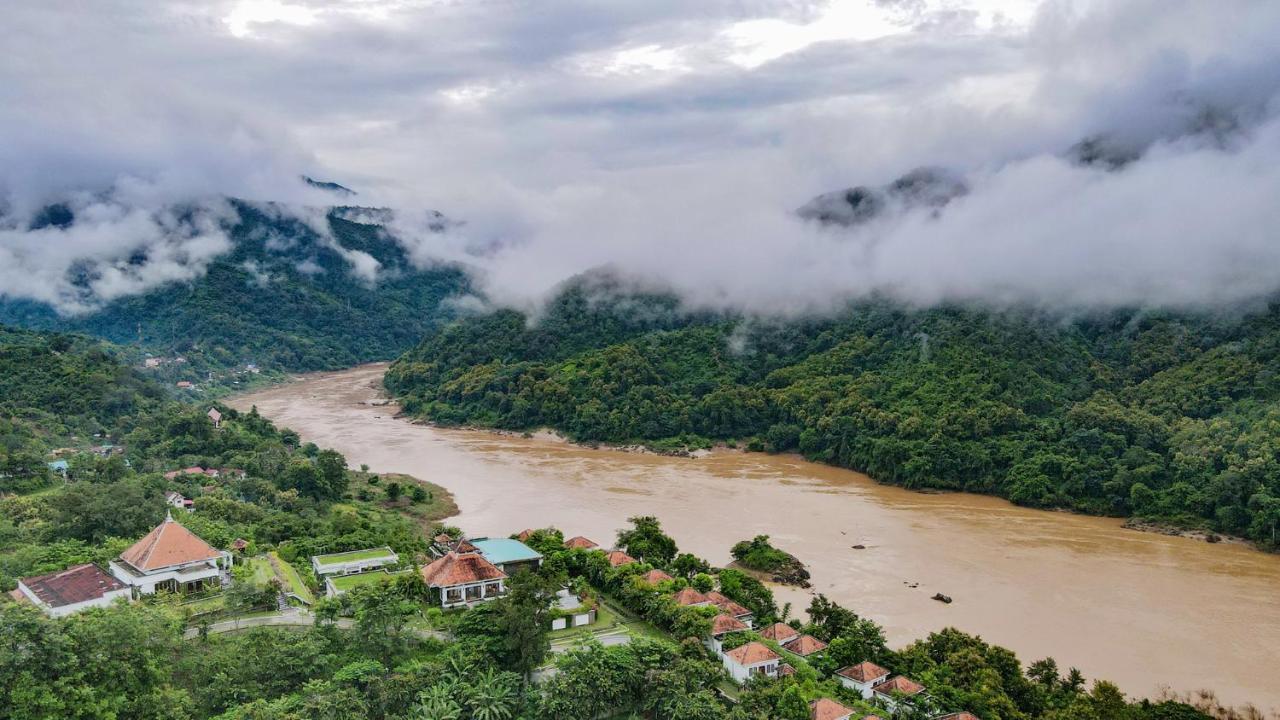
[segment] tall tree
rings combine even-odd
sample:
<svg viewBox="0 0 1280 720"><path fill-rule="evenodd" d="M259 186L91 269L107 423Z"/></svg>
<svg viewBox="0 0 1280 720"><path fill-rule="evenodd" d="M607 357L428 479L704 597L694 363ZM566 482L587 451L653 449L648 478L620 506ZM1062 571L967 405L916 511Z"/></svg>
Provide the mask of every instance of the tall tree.
<svg viewBox="0 0 1280 720"><path fill-rule="evenodd" d="M670 565L677 553L678 548L674 540L663 532L659 520L653 516L638 516L628 518L633 527L619 532L617 538L618 546L624 548L629 555L649 563L665 566Z"/></svg>
<svg viewBox="0 0 1280 720"><path fill-rule="evenodd" d="M509 580L506 596L497 601L497 623L504 638L505 666L520 675L527 681L532 670L542 664L549 651L550 607L554 597L554 590L546 580L536 572L525 570L516 573Z"/></svg>

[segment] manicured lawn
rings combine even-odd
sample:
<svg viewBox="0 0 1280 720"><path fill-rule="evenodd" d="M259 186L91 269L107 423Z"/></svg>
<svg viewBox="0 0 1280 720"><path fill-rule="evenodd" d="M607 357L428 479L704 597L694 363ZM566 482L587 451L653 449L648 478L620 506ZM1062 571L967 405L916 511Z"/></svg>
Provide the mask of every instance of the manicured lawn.
<svg viewBox="0 0 1280 720"><path fill-rule="evenodd" d="M277 578L268 558L264 555L260 555L245 560L252 572L251 580L255 585L264 585Z"/></svg>
<svg viewBox="0 0 1280 720"><path fill-rule="evenodd" d="M390 573L378 571L344 576L334 576L330 578L337 589L344 592L349 591L357 587L372 585L393 580L396 576L405 573Z"/></svg>
<svg viewBox="0 0 1280 720"><path fill-rule="evenodd" d="M217 594L210 597L180 604L181 609L191 615L192 617L221 611L225 609L225 595L221 594Z"/></svg>
<svg viewBox="0 0 1280 720"><path fill-rule="evenodd" d="M548 634L552 642L570 638L619 630L624 630L634 636L642 636L658 639L670 639L668 635L646 621L631 614L606 597L602 597L597 609L597 620L590 625L553 631Z"/></svg>
<svg viewBox="0 0 1280 720"><path fill-rule="evenodd" d="M374 559L389 556L392 552L386 548L376 548L372 549L352 551L317 556L317 559L321 565L337 564L340 563Z"/></svg>
<svg viewBox="0 0 1280 720"><path fill-rule="evenodd" d="M297 569L282 559L273 551L268 554L275 562L283 576L286 590L297 595L309 604L314 604L315 600L314 596L303 580Z"/></svg>
<svg viewBox="0 0 1280 720"><path fill-rule="evenodd" d="M601 610L607 609L618 617L618 622L628 630L631 634L644 636L656 639L670 641L670 636L650 623L631 613L607 596L602 596Z"/></svg>
<svg viewBox="0 0 1280 720"><path fill-rule="evenodd" d="M308 603L315 603L314 595L306 585L297 569L282 559L274 551L269 553L249 558L245 562L252 571L251 581L258 585L265 585L274 580L280 580L285 591L293 593L304 599ZM276 566L281 571L276 573Z"/></svg>

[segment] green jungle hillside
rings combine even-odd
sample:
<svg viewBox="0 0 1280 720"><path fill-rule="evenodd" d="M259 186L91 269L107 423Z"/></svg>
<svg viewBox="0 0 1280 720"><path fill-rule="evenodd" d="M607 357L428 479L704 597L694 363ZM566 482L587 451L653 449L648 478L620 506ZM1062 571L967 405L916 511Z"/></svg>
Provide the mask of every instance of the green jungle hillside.
<svg viewBox="0 0 1280 720"><path fill-rule="evenodd" d="M1121 310L1066 318L1059 314L960 306L915 310L884 300L861 301L830 317L770 321L728 314L688 313L669 295L628 293L614 282L590 276L569 284L535 322L511 309L463 319L430 336L392 365L385 381L411 414L443 424L470 424L508 429L555 428L582 442L639 443L672 450L724 442L770 452L798 452L815 460L866 472L885 484L997 494L1022 505L1142 518L1250 538L1263 546L1277 548L1280 511L1280 383L1276 376L1280 345L1280 306L1234 316Z"/></svg>
<svg viewBox="0 0 1280 720"><path fill-rule="evenodd" d="M0 297L0 323L41 329L86 333L118 343L131 343L162 357L180 356L199 367L175 378L203 380L206 373L248 363L267 369L298 371L341 368L368 361L390 359L409 348L449 315L445 299L465 292L469 283L460 268L443 266L421 270L411 264L402 246L371 222L355 222L377 211L357 208L332 208L325 217L333 239L322 237L314 229L280 208L230 201L238 218L227 227L234 249L210 263L207 273L193 281L170 283L146 293L116 299L85 315L61 316L46 304ZM339 250L367 252L381 264L376 282L368 283L352 276L350 263ZM76 220L64 207L61 212L47 212L43 222L70 225Z"/></svg>

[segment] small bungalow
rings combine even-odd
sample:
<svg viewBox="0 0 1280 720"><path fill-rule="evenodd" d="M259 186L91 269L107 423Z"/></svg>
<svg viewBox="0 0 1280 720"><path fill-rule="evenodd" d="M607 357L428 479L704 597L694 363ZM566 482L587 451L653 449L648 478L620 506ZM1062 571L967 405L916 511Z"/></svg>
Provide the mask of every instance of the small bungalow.
<svg viewBox="0 0 1280 720"><path fill-rule="evenodd" d="M800 637L800 633L789 625L779 622L759 630L759 634L762 638L774 641L781 646Z"/></svg>
<svg viewBox="0 0 1280 720"><path fill-rule="evenodd" d="M864 661L855 665L839 669L835 674L839 682L845 687L857 691L865 699L871 699L873 688L877 685L886 681L890 674L888 670L868 661Z"/></svg>
<svg viewBox="0 0 1280 720"><path fill-rule="evenodd" d="M173 480L184 475L206 475L206 470L198 465L178 470L169 471L164 474L164 478L167 480Z"/></svg>
<svg viewBox="0 0 1280 720"><path fill-rule="evenodd" d="M902 698L913 697L925 692L924 686L903 676L896 676L875 686L872 691L873 699L877 700L888 710L892 713L896 710Z"/></svg>
<svg viewBox="0 0 1280 720"><path fill-rule="evenodd" d="M470 541L470 545L482 554L487 560L495 565L505 574L509 576L522 569L528 569L535 570L541 566L543 556L520 541L507 538L476 538Z"/></svg>
<svg viewBox="0 0 1280 720"><path fill-rule="evenodd" d="M649 585L656 586L662 582L670 581L674 579L673 577L661 570L654 568L640 578Z"/></svg>
<svg viewBox="0 0 1280 720"><path fill-rule="evenodd" d="M734 632L744 631L750 629L744 623L726 614L719 614L712 621L711 635L708 644L709 648L718 655L721 651L722 643L725 636Z"/></svg>
<svg viewBox="0 0 1280 720"><path fill-rule="evenodd" d="M826 698L819 698L809 703L811 720L850 720L854 711L833 700Z"/></svg>
<svg viewBox="0 0 1280 720"><path fill-rule="evenodd" d="M236 538L231 544L230 549L235 553L243 555L247 549L249 545L248 541L242 538Z"/></svg>
<svg viewBox="0 0 1280 720"><path fill-rule="evenodd" d="M63 617L93 607L106 607L119 598L130 599L131 592L128 587L92 564L80 564L55 573L18 579L17 589L10 594L20 602L30 602L51 617Z"/></svg>
<svg viewBox="0 0 1280 720"><path fill-rule="evenodd" d="M318 577L333 575L352 575L399 564L399 556L389 547L384 546L380 548L366 549L322 555L312 557L313 570Z"/></svg>
<svg viewBox="0 0 1280 720"><path fill-rule="evenodd" d="M576 536L565 541L564 546L568 549L593 549L599 547L596 543L585 537L581 536Z"/></svg>
<svg viewBox="0 0 1280 720"><path fill-rule="evenodd" d="M966 711L962 711L960 712L949 713L938 717L934 720L979 720L978 717Z"/></svg>
<svg viewBox="0 0 1280 720"><path fill-rule="evenodd" d="M637 562L636 560L621 550L614 550L606 553L606 559L612 567L618 567Z"/></svg>
<svg viewBox="0 0 1280 720"><path fill-rule="evenodd" d="M675 602L682 606L704 606L712 603L707 596L691 587L685 587L674 593L672 597Z"/></svg>
<svg viewBox="0 0 1280 720"><path fill-rule="evenodd" d="M784 644L783 648L789 652L802 657L808 657L821 652L827 647L826 643L807 634L804 634Z"/></svg>
<svg viewBox="0 0 1280 720"><path fill-rule="evenodd" d="M726 652L722 655L722 662L735 682L743 684L753 675L762 675L770 677L776 677L781 659L779 655L760 642L753 641Z"/></svg>
<svg viewBox="0 0 1280 720"><path fill-rule="evenodd" d="M67 460L63 459L58 460L47 463L47 465L51 471L58 473L65 479L67 476L69 469L69 464Z"/></svg>
<svg viewBox="0 0 1280 720"><path fill-rule="evenodd" d="M215 408L210 408L207 415L214 425L215 429L219 429L223 415Z"/></svg>
<svg viewBox="0 0 1280 720"><path fill-rule="evenodd" d="M194 388L194 384L189 381L178 381L175 386L180 389L190 389Z"/></svg>
<svg viewBox="0 0 1280 720"><path fill-rule="evenodd" d="M752 625L753 618L753 614L750 610L717 591L713 591L706 594L707 600L718 607L724 612L731 615L747 624L748 626Z"/></svg>
<svg viewBox="0 0 1280 720"><path fill-rule="evenodd" d="M110 573L121 582L133 588L135 595L153 594L158 589L187 592L201 590L209 584L221 582L223 570L230 566L230 553L216 550L167 514L163 522L109 564Z"/></svg>
<svg viewBox="0 0 1280 720"><path fill-rule="evenodd" d="M428 587L438 592L441 606L445 608L464 606L497 598L505 592L504 582L507 577L505 573L478 552L464 552L451 551L420 570L421 574Z"/></svg>
<svg viewBox="0 0 1280 720"><path fill-rule="evenodd" d="M177 509L181 509L190 510L194 508L194 501L175 491L167 491L165 494L166 503Z"/></svg>

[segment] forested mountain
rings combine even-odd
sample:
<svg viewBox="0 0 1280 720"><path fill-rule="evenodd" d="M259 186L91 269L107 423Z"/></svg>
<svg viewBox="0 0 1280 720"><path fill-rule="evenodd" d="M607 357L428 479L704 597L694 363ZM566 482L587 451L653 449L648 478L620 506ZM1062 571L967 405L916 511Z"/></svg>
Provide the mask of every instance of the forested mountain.
<svg viewBox="0 0 1280 720"><path fill-rule="evenodd" d="M914 310L882 299L857 303L830 317L772 321L737 316L684 313L674 297L630 294L590 279L569 285L534 325L512 310L462 320L427 338L393 365L386 380L410 413L442 423L466 423L512 429L552 426L579 440L681 447L726 440L773 452L798 451L813 459L864 471L881 481L913 488L941 488L1001 495L1021 504L1121 516L1139 516L1245 536L1273 549L1280 538L1280 384L1275 373L1280 341L1280 307L1233 315L1120 311L1069 317L1032 311L956 306Z"/></svg>
<svg viewBox="0 0 1280 720"><path fill-rule="evenodd" d="M445 266L420 270L409 261L404 249L377 224L378 209L339 207L320 214L315 222L328 224L329 238L285 208L230 201L235 217L226 224L233 248L215 259L196 280L171 282L143 294L120 297L87 314L60 316L47 304L0 298L0 322L34 328L88 333L119 343L134 343L159 355L180 354L198 356L212 369L250 362L269 369L308 370L336 368L396 356L433 329L447 312L441 301L466 290L468 283L461 269ZM376 278L358 277L352 273L352 250L378 262ZM54 206L38 222L62 225L74 225L75 217L65 206Z"/></svg>

